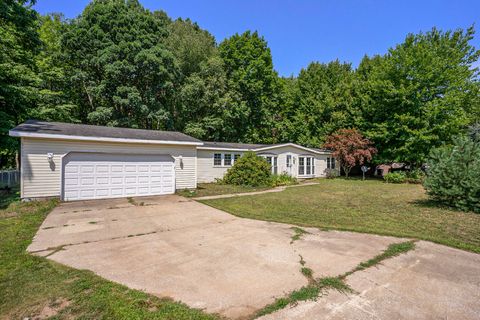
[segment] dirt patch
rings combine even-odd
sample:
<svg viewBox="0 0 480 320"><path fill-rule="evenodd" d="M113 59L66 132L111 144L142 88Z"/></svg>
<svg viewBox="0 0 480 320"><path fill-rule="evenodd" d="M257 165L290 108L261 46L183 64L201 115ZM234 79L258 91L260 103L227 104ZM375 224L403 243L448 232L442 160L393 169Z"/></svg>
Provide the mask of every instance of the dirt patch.
<svg viewBox="0 0 480 320"><path fill-rule="evenodd" d="M35 320L41 320L50 318L55 316L61 311L70 305L70 301L66 299L62 298L60 298L55 300L49 304L43 307L39 314L35 315L31 317L24 318L24 319Z"/></svg>

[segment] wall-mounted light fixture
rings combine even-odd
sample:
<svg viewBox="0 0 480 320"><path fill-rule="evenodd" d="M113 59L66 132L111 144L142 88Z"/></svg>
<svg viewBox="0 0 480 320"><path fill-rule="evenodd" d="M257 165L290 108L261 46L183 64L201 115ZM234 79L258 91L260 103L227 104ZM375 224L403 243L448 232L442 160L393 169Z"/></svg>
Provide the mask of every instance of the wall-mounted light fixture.
<svg viewBox="0 0 480 320"><path fill-rule="evenodd" d="M180 168L183 169L183 156L181 155L180 154L178 158L180 163Z"/></svg>
<svg viewBox="0 0 480 320"><path fill-rule="evenodd" d="M54 154L50 152L48 153L47 154L47 159L49 162L53 161L53 158Z"/></svg>

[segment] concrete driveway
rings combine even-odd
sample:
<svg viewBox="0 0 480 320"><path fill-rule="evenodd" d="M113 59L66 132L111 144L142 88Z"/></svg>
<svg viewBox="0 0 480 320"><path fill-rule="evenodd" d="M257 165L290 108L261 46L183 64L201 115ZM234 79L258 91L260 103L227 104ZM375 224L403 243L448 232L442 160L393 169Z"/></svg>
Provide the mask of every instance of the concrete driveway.
<svg viewBox="0 0 480 320"><path fill-rule="evenodd" d="M308 280L301 274L300 255L316 277L334 276L347 272L360 263L377 255L390 244L404 240L395 238L344 232L326 232L305 228L311 233L292 243L293 229L289 225L238 218L200 203L177 196L158 197L77 202L63 203L51 212L40 228L28 250L33 253L76 268L88 269L107 279L160 296L167 296L208 312L221 314L231 318L247 318L259 309L290 292L307 284ZM441 318L480 319L480 255L423 242L419 242L415 251L389 260L378 266L352 275L346 280L358 293L349 295L333 292L315 301L305 302L270 315L266 319L314 319L319 317L329 319L437 319Z"/></svg>

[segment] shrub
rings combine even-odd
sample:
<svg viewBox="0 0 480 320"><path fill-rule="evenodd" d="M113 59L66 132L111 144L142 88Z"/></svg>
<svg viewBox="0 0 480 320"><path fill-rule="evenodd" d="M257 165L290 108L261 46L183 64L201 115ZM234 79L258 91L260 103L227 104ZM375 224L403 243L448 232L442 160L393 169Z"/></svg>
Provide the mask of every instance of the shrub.
<svg viewBox="0 0 480 320"><path fill-rule="evenodd" d="M385 182L390 183L405 183L406 181L406 175L404 172L400 171L396 172L392 172L385 175L384 178Z"/></svg>
<svg viewBox="0 0 480 320"><path fill-rule="evenodd" d="M272 175L271 182L272 187L279 186L293 185L298 183L297 179L291 176L286 173L283 173L279 175Z"/></svg>
<svg viewBox="0 0 480 320"><path fill-rule="evenodd" d="M326 178L329 179L333 179L338 177L339 175L339 171L335 169L326 169L325 174L326 172Z"/></svg>
<svg viewBox="0 0 480 320"><path fill-rule="evenodd" d="M264 158L258 156L252 152L246 152L243 156L238 159L234 164L226 173L222 181L227 184L251 186L263 186L270 185L271 181L271 167Z"/></svg>
<svg viewBox="0 0 480 320"><path fill-rule="evenodd" d="M470 210L480 214L480 143L472 141L466 137L459 137L454 140L454 145L441 147L433 150L427 162L428 168L424 184L428 195L432 198L445 204L466 211Z"/></svg>
<svg viewBox="0 0 480 320"><path fill-rule="evenodd" d="M423 182L425 177L425 173L420 169L414 169L410 171L407 171L406 174L406 182L411 183L419 184Z"/></svg>

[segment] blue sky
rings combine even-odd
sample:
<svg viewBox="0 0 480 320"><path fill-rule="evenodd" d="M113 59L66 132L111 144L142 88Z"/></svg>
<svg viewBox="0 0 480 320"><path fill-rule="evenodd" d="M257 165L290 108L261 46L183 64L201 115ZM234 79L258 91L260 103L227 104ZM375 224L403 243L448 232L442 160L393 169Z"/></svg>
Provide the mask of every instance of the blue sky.
<svg viewBox="0 0 480 320"><path fill-rule="evenodd" d="M475 24L478 33L472 43L480 49L480 1L444 0L413 0L347 0L343 1L303 0L167 0L139 0L149 10L164 10L172 18L189 18L212 33L219 42L226 37L249 30L256 30L265 37L271 49L275 69L283 76L295 75L312 61L326 62L337 59L349 62L356 66L364 55L383 54L391 47L403 41L407 33L413 33L430 30L434 26L444 30L462 28ZM73 18L79 15L89 1L85 0L68 1L52 0L38 0L35 9L41 13L61 12L68 18Z"/></svg>

